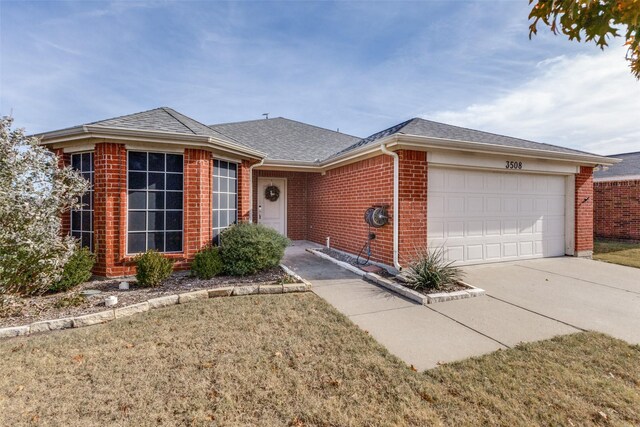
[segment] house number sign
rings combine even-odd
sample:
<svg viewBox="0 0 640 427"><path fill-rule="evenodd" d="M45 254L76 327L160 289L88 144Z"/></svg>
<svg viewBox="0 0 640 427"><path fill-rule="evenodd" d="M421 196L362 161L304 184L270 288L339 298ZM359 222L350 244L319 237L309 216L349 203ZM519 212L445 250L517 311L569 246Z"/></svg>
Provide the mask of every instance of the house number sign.
<svg viewBox="0 0 640 427"><path fill-rule="evenodd" d="M523 163L520 161L505 161L505 168L508 169L517 170L521 170L523 167Z"/></svg>

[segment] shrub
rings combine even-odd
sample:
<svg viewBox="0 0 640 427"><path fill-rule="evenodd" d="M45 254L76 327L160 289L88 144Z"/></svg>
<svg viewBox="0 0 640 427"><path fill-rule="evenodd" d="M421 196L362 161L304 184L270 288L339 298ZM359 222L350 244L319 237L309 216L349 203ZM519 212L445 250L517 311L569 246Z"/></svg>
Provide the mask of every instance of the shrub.
<svg viewBox="0 0 640 427"><path fill-rule="evenodd" d="M228 274L241 276L253 274L266 269L277 266L284 255L284 249L289 245L289 240L272 229L260 224L241 223L225 229L221 235L221 253L225 272Z"/></svg>
<svg viewBox="0 0 640 427"><path fill-rule="evenodd" d="M455 284L463 275L461 269L452 266L453 261L447 262L444 258L444 249L440 247L432 250L424 249L418 250L418 254L414 261L409 264L407 276L406 274L408 285L417 290L437 290L448 284Z"/></svg>
<svg viewBox="0 0 640 427"><path fill-rule="evenodd" d="M79 248L77 247L75 251L64 266L64 267L61 279L50 286L49 290L53 292L61 292L66 291L90 279L92 274L91 271L95 263L95 255L86 247Z"/></svg>
<svg viewBox="0 0 640 427"><path fill-rule="evenodd" d="M30 295L44 293L61 277L64 266L74 251L75 239L62 233L62 218L70 210L80 208L82 195L89 189L89 183L69 167L59 169L57 157L35 137L27 137L23 129L12 129L12 118L0 116L0 295Z"/></svg>
<svg viewBox="0 0 640 427"><path fill-rule="evenodd" d="M144 287L155 287L160 285L162 281L169 277L172 272L172 261L166 258L160 253L154 250L149 250L143 254L138 255L135 259L137 270L136 274L137 284Z"/></svg>
<svg viewBox="0 0 640 427"><path fill-rule="evenodd" d="M207 247L196 254L191 266L192 274L200 279L208 280L219 274L223 271L223 263L220 254L219 248L215 247Z"/></svg>

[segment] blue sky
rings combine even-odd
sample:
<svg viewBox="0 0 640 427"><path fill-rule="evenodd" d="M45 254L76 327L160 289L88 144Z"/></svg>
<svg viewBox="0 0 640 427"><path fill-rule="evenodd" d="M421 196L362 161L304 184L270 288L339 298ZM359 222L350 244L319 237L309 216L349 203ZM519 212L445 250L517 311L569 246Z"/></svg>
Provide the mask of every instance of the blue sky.
<svg viewBox="0 0 640 427"><path fill-rule="evenodd" d="M314 2L77 2L45 1L33 2L0 0L0 114L13 114L17 124L31 132L47 131L167 105L206 124L262 118L261 113L291 118L363 137L414 116L606 154L640 150L640 85L627 70L621 39L615 39L606 52L544 32L532 40L528 40L528 1Z"/></svg>

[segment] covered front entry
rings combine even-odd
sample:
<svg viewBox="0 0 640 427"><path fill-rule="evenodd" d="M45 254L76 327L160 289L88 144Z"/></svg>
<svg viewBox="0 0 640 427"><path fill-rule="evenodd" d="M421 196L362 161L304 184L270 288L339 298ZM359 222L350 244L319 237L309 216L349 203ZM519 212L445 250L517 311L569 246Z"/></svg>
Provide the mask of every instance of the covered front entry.
<svg viewBox="0 0 640 427"><path fill-rule="evenodd" d="M257 196L258 206L258 222L274 229L283 235L287 235L287 178L261 177L258 180L258 192Z"/></svg>
<svg viewBox="0 0 640 427"><path fill-rule="evenodd" d="M430 247L444 247L446 258L462 265L546 257L561 256L565 254L565 176L560 175L489 171L438 167L430 167L428 174L428 243Z"/></svg>

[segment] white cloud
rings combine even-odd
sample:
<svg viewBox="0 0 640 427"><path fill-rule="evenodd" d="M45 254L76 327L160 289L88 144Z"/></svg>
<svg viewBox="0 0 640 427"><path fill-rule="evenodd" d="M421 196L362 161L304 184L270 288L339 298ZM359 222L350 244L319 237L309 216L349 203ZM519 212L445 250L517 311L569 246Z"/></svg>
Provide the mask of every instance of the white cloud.
<svg viewBox="0 0 640 427"><path fill-rule="evenodd" d="M625 49L610 47L603 52L598 51L591 55L563 56L549 58L537 64L538 72L534 78L486 102L474 104L459 110L440 111L433 114L425 114L424 117L442 122L554 144L602 154L613 154L640 150L640 84L630 73L624 57Z"/></svg>

